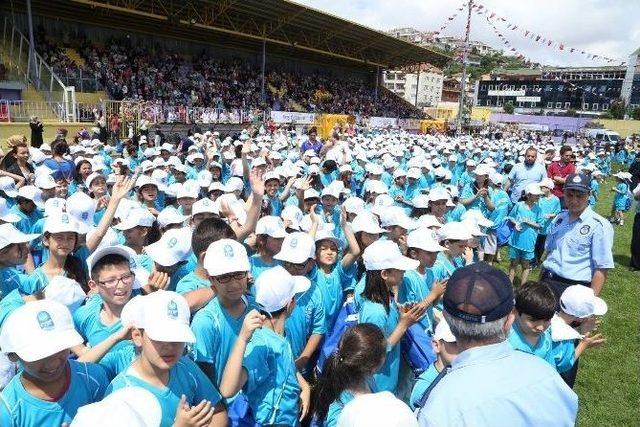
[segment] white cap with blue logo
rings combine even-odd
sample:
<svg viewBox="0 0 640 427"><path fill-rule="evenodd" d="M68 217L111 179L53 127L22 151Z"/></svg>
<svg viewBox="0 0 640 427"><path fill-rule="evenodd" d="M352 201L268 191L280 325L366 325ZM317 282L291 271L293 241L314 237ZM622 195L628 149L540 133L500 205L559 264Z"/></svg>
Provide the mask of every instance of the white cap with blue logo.
<svg viewBox="0 0 640 427"><path fill-rule="evenodd" d="M16 353L19 358L27 362L38 361L64 350L83 343L83 339L75 329L71 314L65 306L55 301L45 299L29 302L16 309L7 319L0 333L0 347L4 353Z"/></svg>
<svg viewBox="0 0 640 427"><path fill-rule="evenodd" d="M235 272L244 272L249 271L250 267L249 261L245 247L240 243L231 239L221 239L210 244L205 254L203 265L210 276L218 276Z"/></svg>

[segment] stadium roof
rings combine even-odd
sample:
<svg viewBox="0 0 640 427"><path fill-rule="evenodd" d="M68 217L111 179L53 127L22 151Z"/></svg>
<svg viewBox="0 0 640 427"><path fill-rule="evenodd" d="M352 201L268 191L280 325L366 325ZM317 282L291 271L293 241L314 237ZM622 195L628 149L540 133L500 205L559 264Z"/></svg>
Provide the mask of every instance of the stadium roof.
<svg viewBox="0 0 640 427"><path fill-rule="evenodd" d="M260 51L264 39L266 43L267 54L279 54L317 60L330 60L339 63L390 69L418 63L429 63L441 67L452 59L439 53L399 39L350 21L286 0L84 0L32 0L32 14L54 18L65 19L127 31L154 34L201 42ZM24 12L24 2L17 2L14 6L16 10Z"/></svg>

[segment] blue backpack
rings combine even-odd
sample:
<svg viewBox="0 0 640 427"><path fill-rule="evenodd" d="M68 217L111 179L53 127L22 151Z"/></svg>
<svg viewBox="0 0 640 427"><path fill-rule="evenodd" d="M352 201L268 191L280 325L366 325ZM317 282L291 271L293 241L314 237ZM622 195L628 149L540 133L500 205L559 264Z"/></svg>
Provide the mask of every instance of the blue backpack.
<svg viewBox="0 0 640 427"><path fill-rule="evenodd" d="M497 227L496 232L497 243L498 247L504 246L508 243L509 239L513 232L515 227L513 223L509 218L505 218L501 224Z"/></svg>
<svg viewBox="0 0 640 427"><path fill-rule="evenodd" d="M436 360L436 356L432 346L432 337L430 333L423 328L418 322L409 327L401 340L401 351L416 377L426 370Z"/></svg>
<svg viewBox="0 0 640 427"><path fill-rule="evenodd" d="M335 352L341 338L348 329L358 324L358 316L353 297L348 297L338 314L333 327L330 333L326 335L320 350L316 366L316 370L319 375L322 371L323 365L328 357Z"/></svg>

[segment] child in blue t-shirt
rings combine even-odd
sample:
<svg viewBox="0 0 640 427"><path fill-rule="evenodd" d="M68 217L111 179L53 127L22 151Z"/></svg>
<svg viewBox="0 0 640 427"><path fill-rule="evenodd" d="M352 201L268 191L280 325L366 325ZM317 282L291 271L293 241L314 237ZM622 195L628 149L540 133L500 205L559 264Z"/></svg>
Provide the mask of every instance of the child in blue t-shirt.
<svg viewBox="0 0 640 427"><path fill-rule="evenodd" d="M627 172L620 172L614 175L617 180L617 185L610 190L615 192L612 209L612 222L616 223L621 226L624 225L624 213L629 210L630 206L629 188L630 176Z"/></svg>
<svg viewBox="0 0 640 427"><path fill-rule="evenodd" d="M386 355L386 339L380 328L372 324L366 323L353 326L344 333L336 349L327 359L323 367L322 373L318 379L315 389L315 425L326 427L335 427L345 405L351 401L357 395L372 392L371 382L373 374L383 362Z"/></svg>
<svg viewBox="0 0 640 427"><path fill-rule="evenodd" d="M298 426L309 410L310 398L310 387L298 371L296 365L290 344L284 336L286 319L290 316L296 303L295 296L308 290L310 286L309 280L301 276L292 276L280 265L264 272L255 282L255 301L261 312L253 309L245 316L242 327L224 369L220 389L224 397L230 398L242 390L247 399L256 421L259 425L277 425Z"/></svg>
<svg viewBox="0 0 640 427"><path fill-rule="evenodd" d="M123 323L134 326L131 333L133 342L138 350L138 355L128 368L115 377L107 389L107 394L125 387L136 386L150 391L159 401L162 413L160 427L170 427L194 415L192 411L197 412L203 425L226 425L227 415L220 393L194 362L184 355L185 343L195 341L195 337L189 326L190 310L184 297L172 291L158 291L148 295L136 297L127 304L123 313Z"/></svg>
<svg viewBox="0 0 640 427"><path fill-rule="evenodd" d="M539 185L543 193L538 202L542 215L542 220L535 246L535 259L537 263L541 262L542 257L544 250L546 238L547 235L553 220L561 210L561 205L558 197L551 193L551 191L554 187L553 181L546 177Z"/></svg>
<svg viewBox="0 0 640 427"><path fill-rule="evenodd" d="M508 216L514 225L514 230L509 239L509 254L510 262L509 277L513 284L515 278L518 265L522 266L522 275L520 283L525 283L528 279L531 268L531 263L535 257L535 245L537 238L543 219L543 215L538 203L539 198L542 192L538 184L528 184L525 189L524 200L519 202L514 205Z"/></svg>
<svg viewBox="0 0 640 427"><path fill-rule="evenodd" d="M80 407L101 400L109 381L103 369L96 365L78 362L70 359L70 348L82 344L82 337L75 331L68 308L59 303L47 299L29 302L16 309L7 319L0 333L0 346L12 362L19 362L22 367L22 372L15 376L3 390L0 396L0 425L10 427L26 427L59 426L70 423Z"/></svg>
<svg viewBox="0 0 640 427"><path fill-rule="evenodd" d="M444 317L439 322L435 329L432 341L433 350L436 355L436 361L432 364L423 373L419 375L413 388L409 402L412 410L424 404L423 397L425 393L431 386L434 381L441 374L443 370L449 367L459 352L459 349L455 337L452 333Z"/></svg>

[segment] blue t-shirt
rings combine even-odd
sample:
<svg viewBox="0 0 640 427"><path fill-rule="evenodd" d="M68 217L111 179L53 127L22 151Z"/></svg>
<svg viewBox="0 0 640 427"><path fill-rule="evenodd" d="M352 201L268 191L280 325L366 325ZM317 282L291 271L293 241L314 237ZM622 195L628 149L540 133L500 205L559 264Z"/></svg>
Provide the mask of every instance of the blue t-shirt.
<svg viewBox="0 0 640 427"><path fill-rule="evenodd" d="M560 199L556 196L551 194L547 197L540 197L538 204L541 211L542 217L541 227L538 233L542 235L547 235L551 224L554 218L546 218L545 215L552 214L557 215L561 210Z"/></svg>
<svg viewBox="0 0 640 427"><path fill-rule="evenodd" d="M218 404L222 398L218 390L204 374L195 363L184 355L169 371L169 380L165 387L159 388L145 381L139 377L132 367L116 376L108 386L106 395L125 387L138 386L151 392L157 399L160 404L162 412L161 427L173 427L176 411L182 395L186 396L187 403L191 406L195 406L203 400L209 400L213 406Z"/></svg>
<svg viewBox="0 0 640 427"><path fill-rule="evenodd" d="M341 261L338 261L329 275L325 273L320 268L317 275L318 287L322 294L325 309L326 327L326 331L332 331L335 320L341 308L344 301L344 296L343 289L351 284L355 272L352 265L346 273L343 269Z"/></svg>
<svg viewBox="0 0 640 427"><path fill-rule="evenodd" d="M397 326L399 321L399 312L393 300L390 301L388 314L383 305L363 298L359 314L359 323L371 323L379 327L387 338L391 335ZM400 366L400 345L396 343L395 347L387 346L387 355L384 363L380 369L374 374L373 378L374 392L388 391L394 394L397 386Z"/></svg>
<svg viewBox="0 0 640 427"><path fill-rule="evenodd" d="M415 383L411 393L409 403L410 407L414 410L416 409L416 404L421 398L426 391L437 377L439 374L434 362L424 371L420 374Z"/></svg>
<svg viewBox="0 0 640 427"><path fill-rule="evenodd" d="M39 281L35 280L33 275L28 275L20 272L14 267L6 267L0 269L0 300L14 290L18 289L21 293L29 295L34 293L40 290Z"/></svg>
<svg viewBox="0 0 640 427"><path fill-rule="evenodd" d="M543 222L543 214L537 202L531 208L523 201L522 201L515 204L508 216L521 225L521 231L514 229L509 239L509 246L523 251L532 252L534 251L538 234L538 230L521 221L526 220L539 224L540 226Z"/></svg>
<svg viewBox="0 0 640 427"><path fill-rule="evenodd" d="M259 254L254 254L249 257L250 268L250 272L252 277L254 281L258 278L260 274L266 270L276 266L281 265L281 261L275 260L271 263L267 263L263 261Z"/></svg>
<svg viewBox="0 0 640 427"><path fill-rule="evenodd" d="M198 289L209 288L211 284L208 279L201 278L194 270L180 279L176 286L176 292L183 295Z"/></svg>
<svg viewBox="0 0 640 427"><path fill-rule="evenodd" d="M196 341L190 348L191 358L197 362L205 362L211 364L214 369L215 378L209 378L216 384L220 384L227 361L239 334L245 317L252 307L248 300L243 298L245 308L239 317L233 318L221 304L219 298L215 297L194 315L191 325Z"/></svg>
<svg viewBox="0 0 640 427"><path fill-rule="evenodd" d="M403 279L398 289L397 301L401 304L410 303L419 303L426 299L432 289L434 281L434 276L431 269L426 269L424 276L415 270L409 270L404 272ZM433 306L428 306L426 315L422 317L418 323L422 326L425 331L432 334L433 316Z"/></svg>
<svg viewBox="0 0 640 427"><path fill-rule="evenodd" d="M256 422L262 425L269 424L275 424L293 426L299 425L298 416L300 387L297 380L295 363L291 348L287 340L270 329L264 327L256 330L248 344L244 354L243 367L247 373L247 381L243 388Z"/></svg>
<svg viewBox="0 0 640 427"><path fill-rule="evenodd" d="M119 320L111 325L105 325L102 321L100 317L103 301L100 295L95 295L88 300L85 304L77 309L73 314L73 318L76 329L88 344L93 347L107 339L108 337L122 328L122 322ZM110 351L117 351L127 346L132 346L131 341L123 340L112 347Z"/></svg>
<svg viewBox="0 0 640 427"><path fill-rule="evenodd" d="M564 354L560 353L564 348L557 347L554 350L553 342L551 336L551 330L549 327L540 335L536 344L532 345L527 341L517 322L514 322L508 337L508 341L512 348L534 355L543 359L556 368L560 372L564 372L570 369L574 362L573 352Z"/></svg>
<svg viewBox="0 0 640 427"><path fill-rule="evenodd" d="M0 425L4 427L38 427L53 426L58 427L65 423L69 424L75 416L79 407L101 400L108 385L108 379L103 369L99 365L78 362L74 360L68 360L70 379L69 385L63 396L56 401L52 402L39 399L33 396L26 391L21 381L22 374L16 375L3 390L0 396Z"/></svg>
<svg viewBox="0 0 640 427"><path fill-rule="evenodd" d="M314 268L308 276L311 282L311 287L296 299L296 304L290 316L286 319L285 324L286 337L290 344L292 349L294 358L299 357L306 345L309 338L312 334L323 335L326 333L326 316L322 294L318 285L317 272L317 268Z"/></svg>

